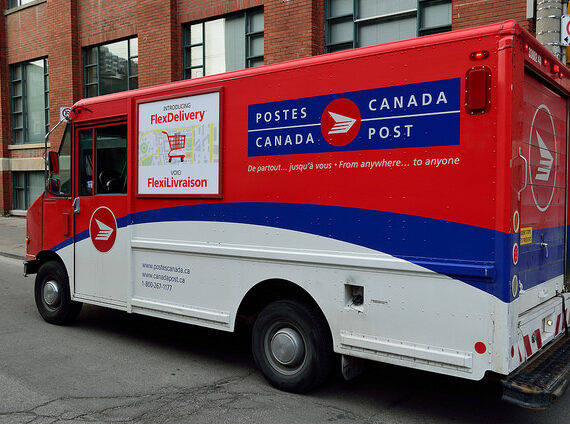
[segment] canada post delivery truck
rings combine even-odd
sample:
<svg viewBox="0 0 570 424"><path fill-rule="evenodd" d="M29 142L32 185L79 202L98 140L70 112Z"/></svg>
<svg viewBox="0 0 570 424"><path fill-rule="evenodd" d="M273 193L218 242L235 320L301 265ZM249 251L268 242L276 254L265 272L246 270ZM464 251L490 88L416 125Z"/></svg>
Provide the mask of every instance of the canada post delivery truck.
<svg viewBox="0 0 570 424"><path fill-rule="evenodd" d="M48 189L28 210L26 274L35 274L35 301L44 320L60 325L74 319L83 302L232 332L240 318L252 324L252 350L257 365L272 385L284 390L302 393L325 381L339 354L346 378L356 375L365 359L479 381L488 373L502 376L505 400L532 407L544 407L564 392L570 367L568 266L568 127L570 71L514 21L408 40L80 100L72 108L59 152L50 152Z"/></svg>

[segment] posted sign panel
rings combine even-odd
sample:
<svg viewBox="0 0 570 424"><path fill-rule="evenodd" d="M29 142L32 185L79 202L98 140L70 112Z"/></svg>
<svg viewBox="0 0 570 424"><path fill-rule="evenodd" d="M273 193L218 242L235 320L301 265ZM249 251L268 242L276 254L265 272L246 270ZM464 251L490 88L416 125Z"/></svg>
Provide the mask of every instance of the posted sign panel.
<svg viewBox="0 0 570 424"><path fill-rule="evenodd" d="M138 195L215 196L220 195L220 91L138 104Z"/></svg>
<svg viewBox="0 0 570 424"><path fill-rule="evenodd" d="M332 152L460 145L460 136L461 79L447 79L328 95L249 105L248 110L248 157Z"/></svg>

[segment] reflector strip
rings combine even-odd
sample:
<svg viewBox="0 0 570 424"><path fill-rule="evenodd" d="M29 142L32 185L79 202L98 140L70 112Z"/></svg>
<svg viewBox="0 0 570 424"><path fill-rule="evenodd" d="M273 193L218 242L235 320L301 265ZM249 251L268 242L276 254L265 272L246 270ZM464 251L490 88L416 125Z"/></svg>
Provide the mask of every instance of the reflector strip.
<svg viewBox="0 0 570 424"><path fill-rule="evenodd" d="M538 329L534 332L536 336L536 342L538 349L541 349L542 347L542 341L540 329Z"/></svg>
<svg viewBox="0 0 570 424"><path fill-rule="evenodd" d="M525 348L527 355L527 357L530 357L532 354L532 349L529 336L527 335L525 335L523 339L524 341Z"/></svg>

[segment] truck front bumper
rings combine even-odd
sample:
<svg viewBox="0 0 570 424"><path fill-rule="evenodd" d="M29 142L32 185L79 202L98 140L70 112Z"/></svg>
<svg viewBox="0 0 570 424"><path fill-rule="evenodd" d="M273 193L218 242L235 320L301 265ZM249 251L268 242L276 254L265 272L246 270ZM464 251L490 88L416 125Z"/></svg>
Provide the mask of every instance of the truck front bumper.
<svg viewBox="0 0 570 424"><path fill-rule="evenodd" d="M33 260L28 260L24 261L24 276L37 273L41 263L39 260L35 259Z"/></svg>

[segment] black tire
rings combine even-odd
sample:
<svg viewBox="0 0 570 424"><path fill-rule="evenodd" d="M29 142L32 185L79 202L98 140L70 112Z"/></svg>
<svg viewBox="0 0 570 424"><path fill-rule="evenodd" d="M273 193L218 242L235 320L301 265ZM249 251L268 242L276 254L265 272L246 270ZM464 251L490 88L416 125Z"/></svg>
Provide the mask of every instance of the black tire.
<svg viewBox="0 0 570 424"><path fill-rule="evenodd" d="M274 387L288 392L301 393L311 390L324 382L330 374L333 362L332 340L328 326L321 314L312 307L306 304L291 300L281 300L270 304L261 311L254 323L252 337L252 348L255 362L266 378Z"/></svg>
<svg viewBox="0 0 570 424"><path fill-rule="evenodd" d="M77 316L81 310L82 303L71 301L68 275L63 265L56 261L50 261L42 264L36 276L34 291L36 305L40 314L45 321L55 324L62 325L72 322Z"/></svg>

